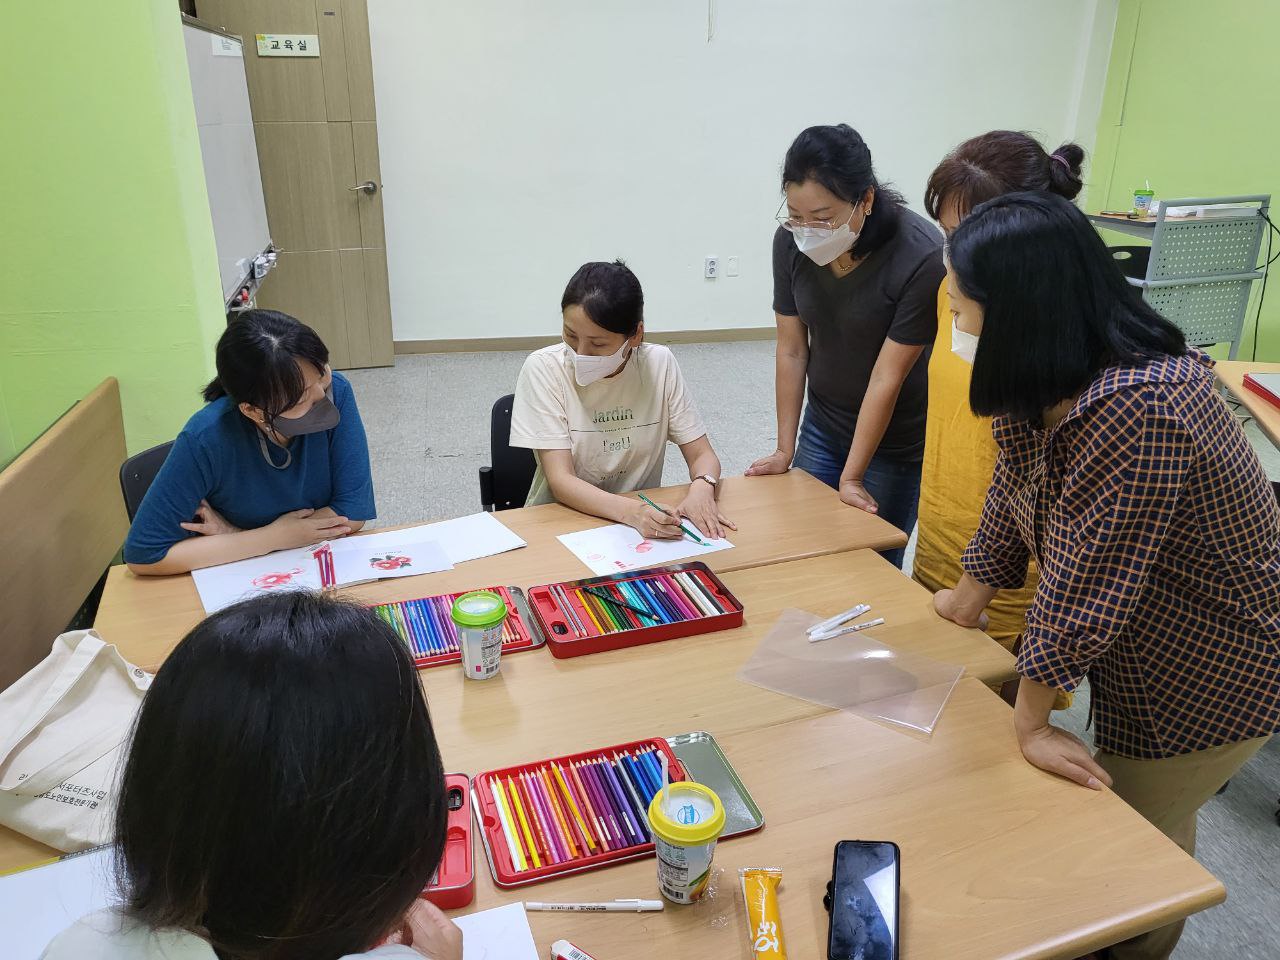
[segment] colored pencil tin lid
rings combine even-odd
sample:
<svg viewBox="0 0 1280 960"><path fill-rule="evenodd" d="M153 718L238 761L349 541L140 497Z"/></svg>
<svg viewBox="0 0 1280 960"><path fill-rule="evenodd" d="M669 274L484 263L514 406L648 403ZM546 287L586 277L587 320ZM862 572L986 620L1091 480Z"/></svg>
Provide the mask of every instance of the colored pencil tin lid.
<svg viewBox="0 0 1280 960"><path fill-rule="evenodd" d="M475 591L461 595L454 601L451 612L452 619L458 626L483 629L498 625L507 617L507 607L505 601L496 593L489 591Z"/></svg>

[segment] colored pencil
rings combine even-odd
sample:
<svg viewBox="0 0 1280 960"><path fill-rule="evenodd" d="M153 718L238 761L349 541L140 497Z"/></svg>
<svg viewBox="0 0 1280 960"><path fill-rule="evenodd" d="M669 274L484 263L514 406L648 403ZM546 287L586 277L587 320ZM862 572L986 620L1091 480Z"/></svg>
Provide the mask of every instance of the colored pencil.
<svg viewBox="0 0 1280 960"><path fill-rule="evenodd" d="M656 582L670 600L679 607L686 620L698 619L700 616L680 590L674 581L668 575L661 575L656 578Z"/></svg>
<svg viewBox="0 0 1280 960"><path fill-rule="evenodd" d="M682 622L685 618L683 613L680 609L664 592L654 578L646 578L644 582L646 587L658 602L662 605L674 622Z"/></svg>
<svg viewBox="0 0 1280 960"><path fill-rule="evenodd" d="M603 849L607 851L613 848L602 814L597 809L593 798L588 790L579 772L573 763L568 763L567 769L571 779L577 790L581 800L589 812L598 838Z"/></svg>
<svg viewBox="0 0 1280 960"><path fill-rule="evenodd" d="M648 505L659 512L677 521L684 535L687 535L701 545L705 545L705 541L688 527L679 517L663 509L643 494L639 493L636 495Z"/></svg>
<svg viewBox="0 0 1280 960"><path fill-rule="evenodd" d="M541 868L541 860L526 814L520 801L519 795L514 785L512 778L508 777L507 788L511 804L515 807L528 851L535 868Z"/></svg>
<svg viewBox="0 0 1280 960"><path fill-rule="evenodd" d="M553 826L557 831L570 859L579 857L578 847L572 831L564 817L564 813L559 803L556 795L545 772L545 768L538 767L534 771L535 782L541 787L543 796L549 806L553 821Z"/></svg>
<svg viewBox="0 0 1280 960"><path fill-rule="evenodd" d="M692 571L687 571L688 578L701 593L714 610L716 614L722 614L728 612L726 607L710 588L708 584L700 577Z"/></svg>
<svg viewBox="0 0 1280 960"><path fill-rule="evenodd" d="M505 793L501 788L494 789L494 781L490 780L490 786L499 820L513 864L518 871L523 871L527 869L527 862L520 847L518 840L518 835L510 821L510 813L506 810Z"/></svg>
<svg viewBox="0 0 1280 960"><path fill-rule="evenodd" d="M562 862L562 858L553 839L553 835L546 823L541 805L538 800L528 779L528 773L524 772L517 775L517 787L523 791L523 795L531 811L531 823L534 827L536 837L549 862L557 864Z"/></svg>
<svg viewBox="0 0 1280 960"><path fill-rule="evenodd" d="M650 583L640 577L631 583L633 589L645 598L651 609L660 614L665 623L676 622L676 618L671 610L660 598Z"/></svg>
<svg viewBox="0 0 1280 960"><path fill-rule="evenodd" d="M622 628L615 612L600 600L582 590L578 590L579 597L593 608L605 631L609 633L616 632Z"/></svg>
<svg viewBox="0 0 1280 960"><path fill-rule="evenodd" d="M578 761L575 765L599 812L610 839L611 849L616 849L627 845L612 809L612 805L608 803L592 773L584 761Z"/></svg>
<svg viewBox="0 0 1280 960"><path fill-rule="evenodd" d="M655 792L650 782L643 764L629 754L623 754L629 772L636 783L645 807L646 812Z"/></svg>
<svg viewBox="0 0 1280 960"><path fill-rule="evenodd" d="M636 844L644 843L646 838L640 826L638 805L629 794L621 780L616 769L606 758L602 758L599 767L604 778L616 795L629 832Z"/></svg>
<svg viewBox="0 0 1280 960"><path fill-rule="evenodd" d="M583 633L577 619L576 615L568 603L562 587L554 584L550 589L552 597L560 611L569 628L573 631L575 638L581 637Z"/></svg>
<svg viewBox="0 0 1280 960"><path fill-rule="evenodd" d="M575 857L585 857L589 855L589 848L584 835L579 831L578 826L573 817L568 802L562 794L552 771L548 765L543 768L543 774L549 794L563 826L564 832L571 842Z"/></svg>
<svg viewBox="0 0 1280 960"><path fill-rule="evenodd" d="M583 588L586 592L631 613L657 621L658 617L650 611L637 606L627 598L619 588L619 584L610 584L595 588L589 587Z"/></svg>
<svg viewBox="0 0 1280 960"><path fill-rule="evenodd" d="M549 764L555 781L559 788L568 808L576 823L578 830L586 845L588 852L594 852L597 846L596 839L588 828L571 790L560 768L553 764Z"/></svg>
<svg viewBox="0 0 1280 960"><path fill-rule="evenodd" d="M645 625L631 608L631 604L622 599L622 595L613 584L604 584L597 589L585 588L591 596L597 596L603 603L608 604L609 611L622 622L622 630L632 630Z"/></svg>
<svg viewBox="0 0 1280 960"><path fill-rule="evenodd" d="M575 589L573 593L577 601L597 631L597 635L604 635L606 631L590 605L585 600L580 591Z"/></svg>
<svg viewBox="0 0 1280 960"><path fill-rule="evenodd" d="M650 620L657 624L667 623L666 618L660 608L656 608L646 595L636 586L636 581L619 581L618 587L631 603L646 610Z"/></svg>
<svg viewBox="0 0 1280 960"><path fill-rule="evenodd" d="M707 600L692 582L686 572L676 572L675 577L684 589L686 594L703 615L714 616L717 611Z"/></svg>
<svg viewBox="0 0 1280 960"><path fill-rule="evenodd" d="M589 761L583 761L581 768L584 776L588 779L606 812L606 820L610 827L616 842L623 847L630 846L631 842L628 832L624 830L619 811L616 806L616 802L610 792L602 781L598 770Z"/></svg>
<svg viewBox="0 0 1280 960"><path fill-rule="evenodd" d="M661 767L653 750L650 750L638 755L645 765L647 773L654 787L654 795L661 790L662 780Z"/></svg>

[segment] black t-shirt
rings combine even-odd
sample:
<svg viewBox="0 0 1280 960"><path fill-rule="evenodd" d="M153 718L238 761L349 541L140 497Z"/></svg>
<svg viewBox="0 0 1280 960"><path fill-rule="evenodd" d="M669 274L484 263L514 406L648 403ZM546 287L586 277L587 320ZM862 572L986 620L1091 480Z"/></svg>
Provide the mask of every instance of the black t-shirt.
<svg viewBox="0 0 1280 960"><path fill-rule="evenodd" d="M923 459L929 353L937 332L937 292L945 271L941 256L942 236L932 223L903 207L895 234L849 274L838 279L828 266L819 266L798 250L791 233L779 226L773 243L774 309L777 314L801 317L809 335L808 404L816 426L847 450L851 444L857 417L877 356L886 338L905 345L925 345L926 349L906 377L878 452L894 458L912 461Z"/></svg>

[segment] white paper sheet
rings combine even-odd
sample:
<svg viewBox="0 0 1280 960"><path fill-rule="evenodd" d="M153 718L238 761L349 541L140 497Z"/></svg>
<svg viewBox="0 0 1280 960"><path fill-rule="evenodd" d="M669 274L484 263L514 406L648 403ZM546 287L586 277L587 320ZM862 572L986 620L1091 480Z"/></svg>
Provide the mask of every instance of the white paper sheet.
<svg viewBox="0 0 1280 960"><path fill-rule="evenodd" d="M400 577L451 569L451 565L527 546L525 542L490 514L482 513L450 520L332 541L338 586L395 576ZM248 597L288 589L321 589L321 582L311 546L194 571L192 575L206 613L211 613ZM408 569L388 564L386 568L369 567L369 558L405 555L409 551L422 553L421 561ZM338 555L350 553L351 559L343 572L338 569Z"/></svg>
<svg viewBox="0 0 1280 960"><path fill-rule="evenodd" d="M703 546L686 537L678 541L647 540L631 527L620 523L558 536L558 540L576 556L596 575L605 575L663 565L728 549L734 546L726 539L708 540L690 519L683 521L708 541Z"/></svg>
<svg viewBox="0 0 1280 960"><path fill-rule="evenodd" d="M373 537L355 537L331 542L335 576L338 585L347 585L373 580L412 576L452 569L453 565L443 547L434 540L402 542L398 544L370 543Z"/></svg>
<svg viewBox="0 0 1280 960"><path fill-rule="evenodd" d="M45 866L0 878L0 929L3 933L1 954L8 960L36 960L54 936L85 915L118 903L113 880L114 848L104 847Z"/></svg>
<svg viewBox="0 0 1280 960"><path fill-rule="evenodd" d="M274 552L263 556L193 571L192 576L206 613L211 613L244 599L266 593L294 589L320 590L321 586L317 565L312 555L312 547Z"/></svg>
<svg viewBox="0 0 1280 960"><path fill-rule="evenodd" d="M0 878L0 930L4 931L2 956L7 960L36 960L53 937L85 915L118 904L113 878L114 848L105 847L43 867ZM464 933L464 960L540 960L522 902L453 918Z"/></svg>
<svg viewBox="0 0 1280 960"><path fill-rule="evenodd" d="M541 960L535 945L523 903L516 902L499 907L453 918L463 932L463 960Z"/></svg>
<svg viewBox="0 0 1280 960"><path fill-rule="evenodd" d="M475 514L444 521L409 528L401 533L414 532L418 538L435 540L440 543L453 563L457 564L525 547L527 543L489 513L482 512Z"/></svg>

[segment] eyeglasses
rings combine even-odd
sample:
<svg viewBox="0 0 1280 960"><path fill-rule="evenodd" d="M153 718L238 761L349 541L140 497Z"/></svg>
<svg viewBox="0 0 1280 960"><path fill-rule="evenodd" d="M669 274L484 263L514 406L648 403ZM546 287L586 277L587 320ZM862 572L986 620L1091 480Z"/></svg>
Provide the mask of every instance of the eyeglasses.
<svg viewBox="0 0 1280 960"><path fill-rule="evenodd" d="M782 212L786 203L784 199L775 216L775 220L785 229L792 231L809 228L822 228L833 230L840 226L850 223L854 214L858 208L858 204L852 204L850 212L843 222L837 223L834 219L805 221L798 217L790 216Z"/></svg>

